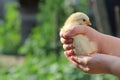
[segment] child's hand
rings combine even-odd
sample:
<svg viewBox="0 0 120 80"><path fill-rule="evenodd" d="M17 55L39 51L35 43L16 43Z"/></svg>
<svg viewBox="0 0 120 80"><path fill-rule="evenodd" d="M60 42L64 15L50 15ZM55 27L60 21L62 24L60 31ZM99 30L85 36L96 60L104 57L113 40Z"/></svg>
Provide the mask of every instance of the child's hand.
<svg viewBox="0 0 120 80"><path fill-rule="evenodd" d="M61 31L60 33L61 41L62 45L63 43L63 48L67 51L74 49L72 36L79 34L82 34L86 36L92 41L93 41L97 44L98 50L98 52L101 52L100 39L101 41L101 33L100 33L93 29L87 26L83 25L82 26L78 25L79 26L76 26L71 29L67 32L65 33Z"/></svg>
<svg viewBox="0 0 120 80"><path fill-rule="evenodd" d="M103 54L94 54L90 56L83 56L71 55L71 56L66 53L65 54L69 61L73 63L76 67L87 73L96 74L100 74L100 73L104 74L102 73L107 74L111 74L111 70L110 72L111 68L110 66L114 63L111 64L110 58L111 59L112 59L111 56Z"/></svg>
<svg viewBox="0 0 120 80"><path fill-rule="evenodd" d="M120 77L120 68L119 70L120 64L120 58L119 57L103 54L94 54L90 56L82 56L72 55L68 55L66 52L65 54L69 61L73 63L76 67L87 73L94 74L112 74Z"/></svg>
<svg viewBox="0 0 120 80"><path fill-rule="evenodd" d="M69 53L70 55L73 54L74 54L73 48L74 49L72 36L79 34L82 34L88 37L90 39L88 40L94 41L97 45L98 49L98 53L109 54L109 55L120 56L120 40L119 38L107 35L101 33L88 26L82 25L79 25L75 26L68 31L69 32L64 32L60 31L61 44L62 42L63 46L64 50L65 48L65 52Z"/></svg>

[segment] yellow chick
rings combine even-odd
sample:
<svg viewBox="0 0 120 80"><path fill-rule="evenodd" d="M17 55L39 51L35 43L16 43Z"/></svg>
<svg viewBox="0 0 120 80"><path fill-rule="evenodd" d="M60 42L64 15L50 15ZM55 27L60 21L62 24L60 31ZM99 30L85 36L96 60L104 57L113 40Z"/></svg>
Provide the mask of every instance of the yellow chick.
<svg viewBox="0 0 120 80"><path fill-rule="evenodd" d="M94 53L97 52L97 46L95 42L91 41L87 38L87 36L80 34L73 36L73 44L75 48L75 52L76 54L85 55L89 55ZM81 12L75 12L77 13L73 13L66 21L64 25L61 30L66 31L64 32L69 31L70 28L74 27L74 25L91 25L91 23L88 16L85 14Z"/></svg>

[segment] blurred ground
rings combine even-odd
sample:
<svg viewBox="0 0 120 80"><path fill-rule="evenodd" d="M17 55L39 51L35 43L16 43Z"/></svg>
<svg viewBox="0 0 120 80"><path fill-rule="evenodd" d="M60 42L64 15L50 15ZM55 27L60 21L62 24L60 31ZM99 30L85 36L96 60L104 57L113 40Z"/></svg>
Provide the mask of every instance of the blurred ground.
<svg viewBox="0 0 120 80"><path fill-rule="evenodd" d="M6 55L0 55L0 66L1 66L5 67L3 66L9 67L17 65L22 65L24 62L24 57L23 56L19 56L9 55L10 56Z"/></svg>

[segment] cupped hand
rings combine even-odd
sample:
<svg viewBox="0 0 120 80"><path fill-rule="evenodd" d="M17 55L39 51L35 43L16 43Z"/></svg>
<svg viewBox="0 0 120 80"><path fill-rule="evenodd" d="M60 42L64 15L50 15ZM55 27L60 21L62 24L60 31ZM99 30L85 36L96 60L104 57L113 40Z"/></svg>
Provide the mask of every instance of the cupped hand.
<svg viewBox="0 0 120 80"><path fill-rule="evenodd" d="M109 62L107 58L109 58L109 55L101 54L94 54L90 56L83 56L73 55L69 55L66 51L65 54L66 56L70 61L71 62L77 67L83 71L87 73L98 74L102 73L103 74L110 74Z"/></svg>
<svg viewBox="0 0 120 80"><path fill-rule="evenodd" d="M92 41L94 41L97 45L99 53L100 51L101 53L101 48L100 44L101 38L101 33L100 33L97 31L93 29L88 26L82 25L77 25L73 27L67 32L63 32L61 29L60 34L61 43L63 44L63 48L66 50L74 49L73 42L73 38L72 37L78 34L82 34L86 36Z"/></svg>
<svg viewBox="0 0 120 80"><path fill-rule="evenodd" d="M90 40L95 42L97 46L98 50L98 53L109 54L109 55L118 56L120 57L120 48L119 50L120 46L120 38L115 37L101 33L92 28L88 26L82 25L77 25L73 27L67 32L63 32L61 29L60 34L61 43L63 44L63 48L66 50L74 49L73 42L72 36L73 38L73 36L78 34L82 34L88 37L89 39Z"/></svg>

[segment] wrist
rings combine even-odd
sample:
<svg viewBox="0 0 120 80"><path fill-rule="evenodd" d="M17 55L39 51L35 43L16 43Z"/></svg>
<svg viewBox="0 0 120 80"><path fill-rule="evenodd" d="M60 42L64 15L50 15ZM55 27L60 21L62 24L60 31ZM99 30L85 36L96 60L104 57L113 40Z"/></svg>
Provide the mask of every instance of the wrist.
<svg viewBox="0 0 120 80"><path fill-rule="evenodd" d="M108 40L106 37L106 34L105 34L98 32L98 36L99 34L98 39L98 48L100 53L104 53L107 54L108 53L107 50L106 45L108 44L106 44Z"/></svg>

